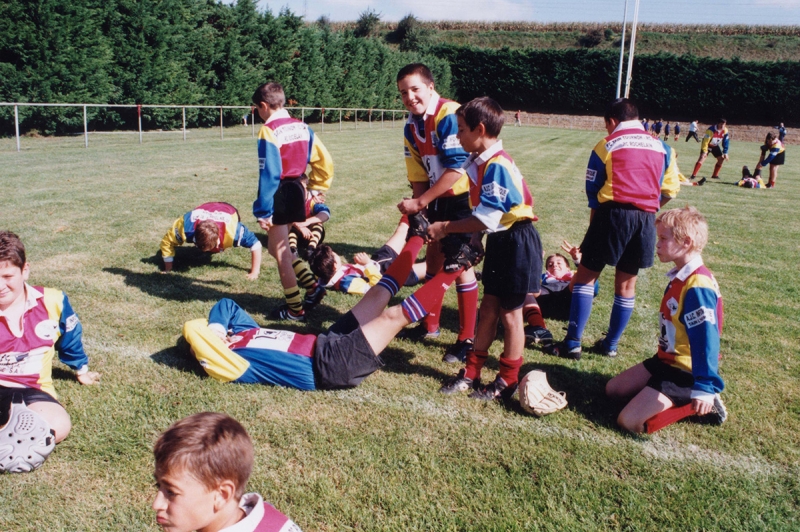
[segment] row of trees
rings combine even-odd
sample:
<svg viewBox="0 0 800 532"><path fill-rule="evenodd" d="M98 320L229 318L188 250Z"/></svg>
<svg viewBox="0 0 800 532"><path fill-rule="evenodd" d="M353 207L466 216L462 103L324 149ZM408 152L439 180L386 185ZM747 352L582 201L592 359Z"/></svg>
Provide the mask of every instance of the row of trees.
<svg viewBox="0 0 800 532"><path fill-rule="evenodd" d="M209 0L162 0L154 3L135 0L40 0L33 2L14 0L0 4L0 100L12 102L62 102L135 104L248 105L255 87L272 78L285 84L287 96L305 106L379 108L401 108L393 76L407 62L421 60L431 65L445 93L450 85L450 71L445 61L419 52L400 52L377 40L359 38L352 32L332 32L326 25L306 26L301 18L286 10L277 15L257 9L255 0L239 0L232 6ZM48 134L82 129L82 115L74 110L21 108L23 130L36 129ZM135 127L136 112L99 109L90 111L91 128ZM180 112L144 108L144 127L180 127ZM211 125L217 119L213 113L186 112L191 125ZM13 116L3 107L0 126L7 133L13 130ZM229 120L237 120L242 114L230 112Z"/></svg>

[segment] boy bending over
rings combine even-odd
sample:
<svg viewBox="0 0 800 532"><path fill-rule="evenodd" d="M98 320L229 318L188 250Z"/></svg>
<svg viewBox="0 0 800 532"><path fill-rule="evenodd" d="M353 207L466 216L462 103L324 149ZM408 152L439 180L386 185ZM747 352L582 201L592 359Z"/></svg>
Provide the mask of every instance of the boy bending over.
<svg viewBox="0 0 800 532"><path fill-rule="evenodd" d="M300 528L256 493L244 493L253 465L254 449L248 434L239 422L225 414L204 412L179 420L162 433L154 446L156 484L158 491L152 505L158 524L165 530L173 532L201 531L206 532L300 532Z"/></svg>
<svg viewBox="0 0 800 532"><path fill-rule="evenodd" d="M466 166L470 184L470 203L473 207L472 214L465 219L433 223L428 230L429 238L439 240L452 233L474 233L472 245L478 247L483 232L488 232L482 282L484 287L474 348L466 352L466 366L452 379L443 385L439 392L450 394L475 388L469 397L486 400L511 398L517 387L525 340L522 308L527 294L539 295L542 253L539 235L533 225L533 199L521 174L511 158L504 150L498 137L504 121L503 109L491 98L482 96L457 109L458 137L463 148L471 153ZM494 381L483 387L478 387L481 371L488 357L488 351L496 335L498 319L502 320L505 331L503 352L499 361L500 370Z"/></svg>
<svg viewBox="0 0 800 532"><path fill-rule="evenodd" d="M442 271L399 305L386 309L389 300L396 294L411 271L423 243L428 221L420 214L410 216L409 239L402 251L377 284L347 313L322 334L312 335L262 328L231 299L222 299L211 310L208 321L201 319L190 321L184 325L183 334L196 358L210 376L223 382L274 384L306 390L347 388L355 386L383 365L380 354L403 327L420 320L441 302L447 289L475 257L459 256L452 261L456 266L451 273Z"/></svg>
<svg viewBox="0 0 800 532"><path fill-rule="evenodd" d="M705 218L693 207L664 211L657 217L657 256L661 262L674 262L675 266L668 274L670 281L663 296L659 312L660 322L659 347L656 355L628 369L608 382L606 392L609 397L627 399L632 397L619 415L618 424L626 430L637 433L643 432L648 419L675 406L690 404L698 416L708 416L707 421L719 424L726 419L727 413L719 395L725 385L718 372L720 341L723 318L723 304L717 283L711 272L704 266L701 253L708 239L708 228Z"/></svg>
<svg viewBox="0 0 800 532"><path fill-rule="evenodd" d="M52 378L52 363L56 351L60 360L76 372L78 382L89 386L99 380L100 374L88 370L88 359L82 343L82 327L65 294L59 290L28 285L29 271L24 245L15 233L0 230L0 403L5 404L15 395L20 395L25 404L49 426L45 434L54 431L56 444L66 438L71 429L70 416L58 401ZM20 453L21 447L13 449L29 467L21 470L31 470L40 465L47 456L39 457L34 454ZM1 456L6 449L0 449Z"/></svg>
<svg viewBox="0 0 800 532"><path fill-rule="evenodd" d="M262 245L255 235L241 223L237 209L228 203L218 202L210 202L201 205L174 221L172 228L164 235L160 246L165 273L172 271L176 248L185 243L193 243L204 253L220 253L232 247L248 247L251 251L251 269L246 278L256 280L260 273Z"/></svg>

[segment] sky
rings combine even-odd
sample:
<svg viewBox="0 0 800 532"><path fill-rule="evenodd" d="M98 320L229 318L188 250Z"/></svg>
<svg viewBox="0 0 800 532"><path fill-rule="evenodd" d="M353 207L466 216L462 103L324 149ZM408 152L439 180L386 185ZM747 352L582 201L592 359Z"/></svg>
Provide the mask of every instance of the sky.
<svg viewBox="0 0 800 532"><path fill-rule="evenodd" d="M397 21L409 13L422 20L500 21L563 22L622 22L625 0L405 0L401 2L394 0L258 0L259 8L269 8L274 14L286 7L310 23L325 15L332 21L355 21L364 10L370 9L377 12L385 22ZM696 24L791 25L800 25L800 0L640 0L639 21L653 23ZM628 21L632 19L635 0L628 0ZM222 0L230 4L236 0Z"/></svg>

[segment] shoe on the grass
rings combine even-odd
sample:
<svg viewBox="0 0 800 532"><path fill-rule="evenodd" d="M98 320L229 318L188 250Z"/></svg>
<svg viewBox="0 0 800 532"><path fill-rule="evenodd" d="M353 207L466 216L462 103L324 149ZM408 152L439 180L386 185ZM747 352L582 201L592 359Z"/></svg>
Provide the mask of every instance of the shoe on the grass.
<svg viewBox="0 0 800 532"><path fill-rule="evenodd" d="M423 322L419 322L415 327L403 329L398 333L397 338L406 339L412 341L419 341L435 339L440 336L440 329L437 328L435 331L428 331L426 324Z"/></svg>
<svg viewBox="0 0 800 532"><path fill-rule="evenodd" d="M467 339L463 340L458 340L446 349L443 359L444 362L449 364L458 363L464 363L466 360L467 353L473 349L473 339Z"/></svg>
<svg viewBox="0 0 800 532"><path fill-rule="evenodd" d="M430 224L428 220L422 212L419 212L408 216L408 223L409 227L406 238L407 242L411 237L416 236L422 237L423 239L427 240L427 230Z"/></svg>
<svg viewBox="0 0 800 532"><path fill-rule="evenodd" d="M317 306L322 300L325 296L327 292L325 287L320 283L318 282L315 287L307 291L304 300L304 310L310 310Z"/></svg>
<svg viewBox="0 0 800 532"><path fill-rule="evenodd" d="M524 328L524 332L527 344L533 344L542 346L542 347L551 345L554 341L552 333L546 328L539 326L528 325Z"/></svg>
<svg viewBox="0 0 800 532"><path fill-rule="evenodd" d="M467 243L463 243L456 239L446 239L442 241L442 250L445 256L444 264L443 268L446 273L452 273L457 271L462 268L466 270L478 263L482 257L482 253Z"/></svg>
<svg viewBox="0 0 800 532"><path fill-rule="evenodd" d="M466 370L462 368L456 376L445 382L438 391L441 393L447 395L451 395L459 392L463 392L474 388L479 385L480 380L474 381L472 379L464 377Z"/></svg>
<svg viewBox="0 0 800 532"><path fill-rule="evenodd" d="M589 352L612 358L618 355L617 348L610 348L606 347L604 337L596 341L588 350Z"/></svg>
<svg viewBox="0 0 800 532"><path fill-rule="evenodd" d="M485 386L476 389L468 396L471 398L480 400L491 401L497 399L507 401L513 396L517 389L517 382L509 386L502 377L497 376L495 380Z"/></svg>
<svg viewBox="0 0 800 532"><path fill-rule="evenodd" d="M720 425L724 423L728 416L727 410L719 394L715 394L712 409L708 414L701 416L694 416L694 420L700 424L715 425Z"/></svg>
<svg viewBox="0 0 800 532"><path fill-rule="evenodd" d="M288 304L285 304L273 310L270 314L270 318L274 320L296 321L299 322L305 321L305 315L304 311L297 313L294 312L289 308Z"/></svg>
<svg viewBox="0 0 800 532"><path fill-rule="evenodd" d="M707 180L705 177L703 177L695 184L698 186L703 186Z"/></svg>
<svg viewBox="0 0 800 532"><path fill-rule="evenodd" d="M555 343L545 348L545 352L558 357L576 360L580 360L582 354L582 350L581 346L570 348L567 346L565 341Z"/></svg>
<svg viewBox="0 0 800 532"><path fill-rule="evenodd" d="M0 412L0 472L16 473L29 472L34 470L41 466L55 447L55 434L46 421L37 413L29 409L25 404L20 393L15 393L12 397L3 401Z"/></svg>

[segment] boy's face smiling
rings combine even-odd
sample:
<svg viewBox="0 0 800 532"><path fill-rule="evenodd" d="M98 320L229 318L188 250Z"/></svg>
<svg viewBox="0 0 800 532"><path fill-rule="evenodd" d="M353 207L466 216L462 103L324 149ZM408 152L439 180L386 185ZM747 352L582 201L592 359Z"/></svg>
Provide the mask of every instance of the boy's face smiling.
<svg viewBox="0 0 800 532"><path fill-rule="evenodd" d="M218 530L222 528L216 521L220 519L220 514L215 511L215 505L219 505L219 491L215 489L211 490L185 470L165 475L157 480L157 486L158 492L152 504L152 508L156 513L157 523L167 532L185 532L196 531L200 532Z"/></svg>
<svg viewBox="0 0 800 532"><path fill-rule="evenodd" d="M8 261L0 262L0 310L5 310L24 296L25 290L24 286L29 276L29 268L27 263L21 268Z"/></svg>
<svg viewBox="0 0 800 532"><path fill-rule="evenodd" d="M565 275L570 271L568 266L565 260L557 255L552 257L547 261L546 268L548 272L555 277L559 278Z"/></svg>
<svg viewBox="0 0 800 532"><path fill-rule="evenodd" d="M469 153L482 151L479 143L481 139L480 127L477 127L473 130L471 130L462 117L457 115L458 130L457 137L463 149Z"/></svg>
<svg viewBox="0 0 800 532"><path fill-rule="evenodd" d="M434 83L425 83L419 74L413 74L404 78L398 82L398 87L403 103L406 108L412 115L421 116L426 112L434 91Z"/></svg>

